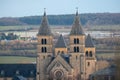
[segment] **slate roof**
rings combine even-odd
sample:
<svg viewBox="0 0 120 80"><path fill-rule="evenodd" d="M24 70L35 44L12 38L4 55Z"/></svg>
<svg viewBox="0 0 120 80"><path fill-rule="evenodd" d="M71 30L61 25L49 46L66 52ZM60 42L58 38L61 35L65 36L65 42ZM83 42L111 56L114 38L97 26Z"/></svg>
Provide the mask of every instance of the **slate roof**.
<svg viewBox="0 0 120 80"><path fill-rule="evenodd" d="M64 54L60 56L69 64L70 62L70 56L68 55L64 55Z"/></svg>
<svg viewBox="0 0 120 80"><path fill-rule="evenodd" d="M21 76L17 75L19 76L14 76L12 80L27 80L25 77Z"/></svg>
<svg viewBox="0 0 120 80"><path fill-rule="evenodd" d="M54 69L54 67L57 62L63 65L65 69L68 69L66 70L71 71L72 70L72 66L60 55L59 55L53 59L53 62L52 60L47 69L48 73L53 67Z"/></svg>
<svg viewBox="0 0 120 80"><path fill-rule="evenodd" d="M18 75L19 72L19 75L26 77L35 77L36 75L36 64L0 64L0 77L13 77L17 75ZM18 72L17 74L15 73Z"/></svg>
<svg viewBox="0 0 120 80"><path fill-rule="evenodd" d="M55 48L66 48L66 44L64 39L62 35L59 36L61 37L59 37L57 42L55 46Z"/></svg>
<svg viewBox="0 0 120 80"><path fill-rule="evenodd" d="M91 37L89 33L85 41L85 47L94 47L94 45Z"/></svg>
<svg viewBox="0 0 120 80"><path fill-rule="evenodd" d="M70 34L71 35L84 35L84 34L80 21L78 12L77 10L76 14L72 27Z"/></svg>
<svg viewBox="0 0 120 80"><path fill-rule="evenodd" d="M44 14L42 18L41 25L39 29L38 35L52 35L49 24L46 14L46 12L44 12Z"/></svg>
<svg viewBox="0 0 120 80"><path fill-rule="evenodd" d="M116 68L115 65L112 65L108 67L101 70L97 71L90 76L95 76L106 75L110 75L108 76L113 75L115 75Z"/></svg>

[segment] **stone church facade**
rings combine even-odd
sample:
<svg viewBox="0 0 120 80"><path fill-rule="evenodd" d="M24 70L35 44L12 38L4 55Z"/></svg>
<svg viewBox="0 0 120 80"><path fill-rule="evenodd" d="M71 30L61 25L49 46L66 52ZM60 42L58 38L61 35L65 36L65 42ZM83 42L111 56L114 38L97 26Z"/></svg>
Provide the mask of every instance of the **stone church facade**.
<svg viewBox="0 0 120 80"><path fill-rule="evenodd" d="M66 45L64 38L62 35L60 35L54 47L53 45L53 41L54 37L52 33L51 32L48 20L46 14L46 12L45 11L42 19L41 24L39 31L37 35L38 39L38 45L37 52L38 50L37 57L37 70L36 79L39 80L87 80L92 73L95 72L96 68L96 58L95 56L96 54L94 45L90 35L88 34L87 36L85 35L80 22L78 11L76 11L76 13L69 37L69 45Z"/></svg>

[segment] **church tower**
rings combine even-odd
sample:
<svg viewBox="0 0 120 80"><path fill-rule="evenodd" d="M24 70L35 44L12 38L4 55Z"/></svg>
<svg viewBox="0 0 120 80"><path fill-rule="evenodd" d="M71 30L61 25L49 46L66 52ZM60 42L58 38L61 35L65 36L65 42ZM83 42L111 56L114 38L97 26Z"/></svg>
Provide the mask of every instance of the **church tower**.
<svg viewBox="0 0 120 80"><path fill-rule="evenodd" d="M82 78L81 79L85 76L83 76L85 68L84 70L85 63L84 65L85 57L84 59L85 53L84 55L85 45L85 35L82 28L79 17L78 11L76 11L75 19L74 20L70 34L69 38L70 42L69 44L70 52L70 57L71 55L70 59L70 63L74 69L75 71L75 77L79 80L78 78Z"/></svg>
<svg viewBox="0 0 120 80"><path fill-rule="evenodd" d="M88 79L90 74L93 74L91 73L95 72L96 68L96 55L95 57L96 53L95 46L94 45L91 37L89 33L85 41L85 57L86 57L85 61L86 65L85 64L86 69L85 67L86 71L85 69L86 73L85 77L86 75L86 79Z"/></svg>
<svg viewBox="0 0 120 80"><path fill-rule="evenodd" d="M59 37L57 42L55 46L55 56L59 55L60 54L67 54L68 53L66 44L64 39L61 33L60 37Z"/></svg>
<svg viewBox="0 0 120 80"><path fill-rule="evenodd" d="M39 29L39 31L37 35L38 41L37 52L38 50L37 57L37 78L36 76L37 80L45 80L45 76L46 78L45 73L46 75L45 71L46 67L49 63L51 59L52 53L53 42L53 38L49 25L48 21L45 10L44 13L44 14L42 18L41 25Z"/></svg>
<svg viewBox="0 0 120 80"><path fill-rule="evenodd" d="M37 54L37 67L36 80L87 80L92 73L95 72L96 66L95 48L90 35L89 35L86 37L83 31L80 21L78 11L77 9L76 13L72 27L69 37L69 46L67 45L66 44L63 36L61 34L59 37L54 47L53 44L53 36L50 29L48 21L45 10L43 15L40 28L37 36L38 40L38 44L37 49L38 53Z"/></svg>

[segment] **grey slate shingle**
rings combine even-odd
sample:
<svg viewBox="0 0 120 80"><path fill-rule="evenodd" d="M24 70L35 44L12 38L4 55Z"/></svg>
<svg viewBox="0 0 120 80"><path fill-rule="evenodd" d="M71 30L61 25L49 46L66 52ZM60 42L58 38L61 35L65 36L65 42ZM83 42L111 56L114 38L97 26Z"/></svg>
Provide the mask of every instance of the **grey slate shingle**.
<svg viewBox="0 0 120 80"><path fill-rule="evenodd" d="M61 37L59 37L57 42L55 46L55 48L66 48L66 44L64 39L62 35L59 36Z"/></svg>
<svg viewBox="0 0 120 80"><path fill-rule="evenodd" d="M85 41L85 47L94 47L94 45L91 37L89 33Z"/></svg>
<svg viewBox="0 0 120 80"><path fill-rule="evenodd" d="M114 75L115 74L116 66L112 65L108 67L100 70L93 73L92 76L97 75Z"/></svg>
<svg viewBox="0 0 120 80"><path fill-rule="evenodd" d="M78 13L78 12L77 10L76 14L72 27L70 34L71 35L84 35L84 34L80 21Z"/></svg>
<svg viewBox="0 0 120 80"><path fill-rule="evenodd" d="M52 35L49 24L46 14L46 13L45 11L42 19L41 24L41 25L39 29L38 35Z"/></svg>
<svg viewBox="0 0 120 80"><path fill-rule="evenodd" d="M36 64L0 64L0 77L14 77L16 75L16 71L19 71L19 74L22 76L27 77L25 78L30 77L35 77L36 75ZM31 72L32 70L33 74L31 76ZM3 73L4 74L1 74L1 70Z"/></svg>

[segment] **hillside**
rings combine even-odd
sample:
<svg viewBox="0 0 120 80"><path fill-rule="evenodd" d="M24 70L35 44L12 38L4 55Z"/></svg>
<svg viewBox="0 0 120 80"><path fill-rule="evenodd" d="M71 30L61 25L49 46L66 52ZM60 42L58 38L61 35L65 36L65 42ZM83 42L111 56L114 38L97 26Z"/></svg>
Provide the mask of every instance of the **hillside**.
<svg viewBox="0 0 120 80"><path fill-rule="evenodd" d="M120 23L120 13L89 13L85 14L80 14L80 17L82 25L87 25L85 26L90 25L119 25ZM0 18L0 26L8 26L23 25L40 25L41 19L43 17L39 16L27 16L25 17L15 17L17 18L13 17L15 18L11 17L8 17ZM68 14L70 15L48 15L48 18L50 25L71 25L73 23L74 15L72 14Z"/></svg>

